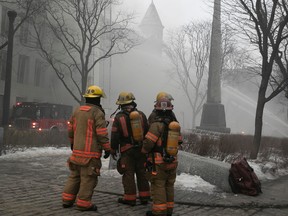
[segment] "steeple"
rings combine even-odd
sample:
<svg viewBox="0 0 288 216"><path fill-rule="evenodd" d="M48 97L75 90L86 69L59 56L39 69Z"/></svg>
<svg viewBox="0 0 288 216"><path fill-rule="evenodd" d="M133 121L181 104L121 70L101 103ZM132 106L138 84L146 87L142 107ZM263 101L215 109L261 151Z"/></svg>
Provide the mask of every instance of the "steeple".
<svg viewBox="0 0 288 216"><path fill-rule="evenodd" d="M158 26L158 27L163 29L163 26L158 13L153 1L153 0L152 1L146 12L144 17L140 25L141 26L149 25L153 25Z"/></svg>
<svg viewBox="0 0 288 216"><path fill-rule="evenodd" d="M155 50L156 47L157 51L158 52L162 53L161 52L163 40L163 32L164 26L163 26L160 18L156 8L154 4L153 0L152 0L139 26L145 38L150 41L151 44L152 42Z"/></svg>

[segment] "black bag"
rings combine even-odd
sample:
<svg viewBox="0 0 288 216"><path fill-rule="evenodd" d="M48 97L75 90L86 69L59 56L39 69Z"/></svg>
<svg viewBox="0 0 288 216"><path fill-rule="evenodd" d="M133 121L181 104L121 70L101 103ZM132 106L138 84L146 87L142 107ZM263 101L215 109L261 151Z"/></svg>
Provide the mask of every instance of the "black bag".
<svg viewBox="0 0 288 216"><path fill-rule="evenodd" d="M258 178L253 169L248 163L246 159L247 158L241 157L232 162L231 167L229 170L229 178L228 178L230 186L231 186L232 192L237 194L240 193L252 196L256 196L262 193L261 187L261 183Z"/></svg>

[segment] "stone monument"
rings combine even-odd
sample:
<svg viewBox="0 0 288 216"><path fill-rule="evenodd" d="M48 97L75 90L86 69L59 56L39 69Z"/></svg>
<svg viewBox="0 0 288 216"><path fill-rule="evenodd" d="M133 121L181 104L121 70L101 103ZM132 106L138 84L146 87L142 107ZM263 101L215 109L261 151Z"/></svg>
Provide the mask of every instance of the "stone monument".
<svg viewBox="0 0 288 216"><path fill-rule="evenodd" d="M214 0L214 7L212 27L211 40L210 54L209 63L209 71L207 97L207 102L203 106L200 127L196 127L199 129L212 131L217 132L226 133L230 133L230 128L226 128L225 110L223 104L221 104L221 59L222 55L221 40L221 0Z"/></svg>

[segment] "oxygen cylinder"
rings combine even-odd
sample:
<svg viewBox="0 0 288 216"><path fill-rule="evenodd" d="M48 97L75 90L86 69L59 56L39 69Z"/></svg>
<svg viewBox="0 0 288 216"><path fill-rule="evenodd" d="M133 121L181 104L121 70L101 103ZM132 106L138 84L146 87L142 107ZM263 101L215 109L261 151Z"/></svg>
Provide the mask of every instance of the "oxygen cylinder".
<svg viewBox="0 0 288 216"><path fill-rule="evenodd" d="M134 140L138 142L143 141L143 130L141 122L141 118L139 112L135 111L132 111L129 115L131 124L132 134Z"/></svg>
<svg viewBox="0 0 288 216"><path fill-rule="evenodd" d="M166 151L169 155L174 156L178 153L178 141L180 133L180 126L178 122L174 121L172 121L168 126L168 133L167 142Z"/></svg>

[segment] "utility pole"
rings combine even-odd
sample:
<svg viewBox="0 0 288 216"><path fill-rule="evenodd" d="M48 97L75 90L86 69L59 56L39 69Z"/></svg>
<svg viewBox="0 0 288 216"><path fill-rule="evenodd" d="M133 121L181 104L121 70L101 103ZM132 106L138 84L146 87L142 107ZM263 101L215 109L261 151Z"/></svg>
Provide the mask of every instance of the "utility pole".
<svg viewBox="0 0 288 216"><path fill-rule="evenodd" d="M8 11L7 14L9 18L9 22L8 41L7 54L6 69L5 86L4 90L3 107L3 119L2 124L4 127L8 125L9 121L10 98L11 90L12 67L13 44L14 34L14 22L17 15L18 14L14 11Z"/></svg>

